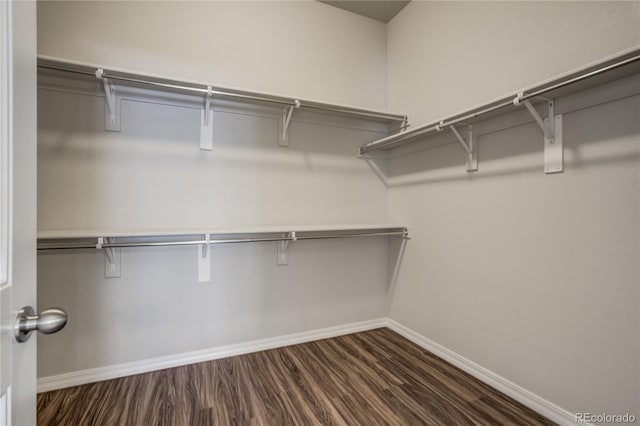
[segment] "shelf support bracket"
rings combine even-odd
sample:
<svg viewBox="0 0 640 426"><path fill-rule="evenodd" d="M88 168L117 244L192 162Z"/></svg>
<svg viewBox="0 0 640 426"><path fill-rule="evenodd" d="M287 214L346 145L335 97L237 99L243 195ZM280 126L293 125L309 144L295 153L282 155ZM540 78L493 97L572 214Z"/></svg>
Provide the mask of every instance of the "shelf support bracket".
<svg viewBox="0 0 640 426"><path fill-rule="evenodd" d="M277 266L283 266L288 265L288 246L291 241L297 241L296 231L291 231L288 236L282 236L288 239L284 239L281 241L277 242Z"/></svg>
<svg viewBox="0 0 640 426"><path fill-rule="evenodd" d="M105 130L110 131L121 131L120 106L120 98L116 96L115 86L108 78L104 77L104 69L97 69L95 73L97 79L103 80L102 81L105 94L106 105L107 107L105 111Z"/></svg>
<svg viewBox="0 0 640 426"><path fill-rule="evenodd" d="M562 114L555 115L555 100L551 99L547 101L548 113L547 118L542 118L529 100L519 101L523 93L519 93L514 102L517 106L521 101L525 106L544 133L544 168L546 174L563 173L564 148L563 150L563 118Z"/></svg>
<svg viewBox="0 0 640 426"><path fill-rule="evenodd" d="M473 134L473 130L471 125L468 126L468 135L466 142L454 125L450 125L449 127L467 153L466 170L467 172L478 171L477 156L477 152L476 145Z"/></svg>
<svg viewBox="0 0 640 426"><path fill-rule="evenodd" d="M409 125L408 116L404 116L404 118L401 124L400 131L401 132L402 132L406 131Z"/></svg>
<svg viewBox="0 0 640 426"><path fill-rule="evenodd" d="M109 263L114 263L114 260L112 248L108 247L104 247L105 241L105 239L107 244L110 240L108 238L98 237L96 247L96 249L103 249L107 258Z"/></svg>
<svg viewBox="0 0 640 426"><path fill-rule="evenodd" d="M204 107L201 111L200 147L201 150L213 150L213 111L211 107L212 95L212 87L208 86L204 101Z"/></svg>
<svg viewBox="0 0 640 426"><path fill-rule="evenodd" d="M102 245L111 243L111 239L107 237L99 237L96 245L96 249L103 249L105 254L105 278L116 278L121 276L121 249L119 248L105 247Z"/></svg>
<svg viewBox="0 0 640 426"><path fill-rule="evenodd" d="M293 112L294 109L298 109L301 105L299 100L295 100L295 104L288 106L283 109L282 122L282 130L281 137L279 141L279 146L287 147L289 146L288 133L289 128Z"/></svg>
<svg viewBox="0 0 640 426"><path fill-rule="evenodd" d="M210 239L211 234L207 233L203 244L198 245L198 254L197 258L198 270L198 282L211 282L211 265L212 251L209 246L211 244Z"/></svg>

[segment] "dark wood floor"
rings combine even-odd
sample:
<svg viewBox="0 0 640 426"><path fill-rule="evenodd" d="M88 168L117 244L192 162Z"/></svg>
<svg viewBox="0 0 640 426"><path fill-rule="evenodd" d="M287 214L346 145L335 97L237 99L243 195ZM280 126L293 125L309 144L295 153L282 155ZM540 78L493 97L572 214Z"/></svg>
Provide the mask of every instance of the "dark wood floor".
<svg viewBox="0 0 640 426"><path fill-rule="evenodd" d="M291 425L330 424L353 425L397 425L414 424L447 425L551 425L550 421L412 343L387 328L335 338L117 379L44 393L38 395L38 425L238 425L242 424Z"/></svg>

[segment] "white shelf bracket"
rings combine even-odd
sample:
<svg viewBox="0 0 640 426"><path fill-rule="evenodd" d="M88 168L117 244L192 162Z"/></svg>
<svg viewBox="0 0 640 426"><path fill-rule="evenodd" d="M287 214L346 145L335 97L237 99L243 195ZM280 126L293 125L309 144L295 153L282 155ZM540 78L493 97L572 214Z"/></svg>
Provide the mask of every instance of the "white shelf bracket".
<svg viewBox="0 0 640 426"><path fill-rule="evenodd" d="M466 172L478 171L477 155L477 151L476 144L474 139L473 130L471 125L468 126L468 134L466 142L456 128L452 124L449 127L467 153Z"/></svg>
<svg viewBox="0 0 640 426"><path fill-rule="evenodd" d="M400 130L402 132L406 131L409 125L408 116L404 116L404 118L401 125Z"/></svg>
<svg viewBox="0 0 640 426"><path fill-rule="evenodd" d="M288 246L291 241L297 241L296 231L292 231L294 232L290 232L288 236L282 236L285 238L289 238L281 241L277 242L277 266L283 266L288 265Z"/></svg>
<svg viewBox="0 0 640 426"><path fill-rule="evenodd" d="M515 105L523 103L544 133L544 168L546 174L563 173L563 167L564 153L563 146L563 115L555 115L555 102L553 99L547 100L548 113L547 118L542 118L529 100L520 101L521 92L514 101Z"/></svg>
<svg viewBox="0 0 640 426"><path fill-rule="evenodd" d="M210 244L210 235L208 232L205 236L205 240L203 244L198 245L198 254L197 258L198 270L198 282L211 282L211 265L212 251L209 246Z"/></svg>
<svg viewBox="0 0 640 426"><path fill-rule="evenodd" d="M204 101L204 106L201 112L200 146L200 150L213 150L213 110L211 109L212 93L212 87L208 86Z"/></svg>
<svg viewBox="0 0 640 426"><path fill-rule="evenodd" d="M96 245L96 249L103 249L105 254L105 278L116 278L121 276L121 248L104 247L103 245L112 241L108 238L99 237Z"/></svg>
<svg viewBox="0 0 640 426"><path fill-rule="evenodd" d="M105 94L106 105L107 107L105 111L105 130L110 131L121 131L120 103L120 98L116 94L116 90L115 86L108 78L104 77L104 69L97 69L95 73L96 77L102 81Z"/></svg>
<svg viewBox="0 0 640 426"><path fill-rule="evenodd" d="M109 263L113 263L113 253L112 248L103 246L105 243L105 238L101 237L100 236L97 240L96 249L100 250L100 249L104 250L106 256L109 262ZM109 243L108 238L106 238L106 242Z"/></svg>
<svg viewBox="0 0 640 426"><path fill-rule="evenodd" d="M288 106L283 109L282 122L282 131L281 136L279 142L279 146L289 147L288 132L293 112L294 109L299 109L301 104L299 100L295 100L295 104Z"/></svg>

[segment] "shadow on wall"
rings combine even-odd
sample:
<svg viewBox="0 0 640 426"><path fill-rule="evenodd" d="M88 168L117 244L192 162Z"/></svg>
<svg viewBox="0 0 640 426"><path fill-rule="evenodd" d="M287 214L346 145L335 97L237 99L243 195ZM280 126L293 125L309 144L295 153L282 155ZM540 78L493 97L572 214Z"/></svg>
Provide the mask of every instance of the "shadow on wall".
<svg viewBox="0 0 640 426"><path fill-rule="evenodd" d="M115 102L122 107L122 129L124 134L139 138L148 138L160 143L179 141L199 144L200 119L202 99L196 96L171 94L134 88L121 87ZM289 148L312 153L354 156L360 145L388 134L398 125L345 116L328 111L296 109L293 114L290 129ZM63 132L69 136L76 132L104 132L105 101L101 93L101 87L93 80L89 82L72 80L44 74L39 76L39 104L47 104L41 107L39 126L51 132ZM225 146L271 149L285 144L283 135L282 108L267 104L247 104L213 98L211 107L214 112L214 149ZM68 124L77 120L82 122ZM311 129L311 133L302 132Z"/></svg>
<svg viewBox="0 0 640 426"><path fill-rule="evenodd" d="M200 110L195 103L176 106L142 100L122 99L121 132L105 131L105 102L103 97L91 94L50 89L46 87L39 90L38 156L39 204L44 207L39 216L41 229L108 227L119 221L129 228L166 227L198 226L203 223L264 225L283 223L378 223L384 219L384 188L357 155L359 145L386 135L386 125L307 111L296 111L289 132L289 147L279 147L282 109L257 105L216 103L213 123L214 135L213 151L200 150ZM139 212L132 219L131 211Z"/></svg>
<svg viewBox="0 0 640 426"><path fill-rule="evenodd" d="M368 163L388 187L456 181L534 173L544 174L543 133L526 110L520 109L491 119L474 124L478 156L478 172L465 172L466 153L451 132L445 131L431 135L417 142L388 151L374 154L367 158ZM593 164L637 161L640 157L640 147L615 142L640 133L640 75L592 90L556 100L557 113L564 115L563 131L565 172ZM611 97L608 89L615 91L620 87L628 87L623 96Z"/></svg>
<svg viewBox="0 0 640 426"><path fill-rule="evenodd" d="M39 377L210 348L386 316L390 288L386 278L393 275L389 270L398 259L398 252L387 248L402 242L390 236L335 240L300 241L291 247L288 266L276 266L275 243L228 244L213 247L212 279L210 283L197 282L196 250L192 247L123 248L123 269L121 278L109 279L104 277L104 254L97 250L52 251L40 253L38 257L39 279L38 303L65 306L71 319L67 327L55 336L42 336L38 371Z"/></svg>
<svg viewBox="0 0 640 426"><path fill-rule="evenodd" d="M388 292L388 308L390 313L391 306L396 288L399 278L406 247L410 240L410 236L406 238L390 238L389 246L388 281L389 285Z"/></svg>
<svg viewBox="0 0 640 426"><path fill-rule="evenodd" d="M281 119L274 113L277 109L250 105L234 106L226 104L214 109L213 151L199 150L200 109L126 100L122 101L122 132L109 132L104 129L105 104L101 97L39 90L39 152L44 156L53 158L60 156L78 161L94 161L97 157L116 160L123 166L141 164L169 168L181 163L186 166L193 162L215 167L222 163L229 166L251 169L258 167L272 167L281 170L319 169L331 172L361 174L366 171L356 156L359 146L387 135L386 125L338 117L302 112L295 115L290 126L287 147L280 146L282 132Z"/></svg>

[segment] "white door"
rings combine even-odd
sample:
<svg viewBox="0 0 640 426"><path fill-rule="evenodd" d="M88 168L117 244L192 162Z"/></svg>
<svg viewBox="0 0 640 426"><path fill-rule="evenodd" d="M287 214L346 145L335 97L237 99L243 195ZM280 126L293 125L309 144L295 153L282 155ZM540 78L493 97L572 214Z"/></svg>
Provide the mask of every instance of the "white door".
<svg viewBox="0 0 640 426"><path fill-rule="evenodd" d="M36 337L25 334L28 329L44 329L49 332L64 325L66 318L60 318L60 312L54 311L39 317L22 308L36 306L36 140L37 133L36 110L36 1L21 1L9 2L2 0L0 4L0 234L0 316L2 324L0 336L0 425L36 425ZM16 338L16 324L22 324L23 333ZM16 319L20 312L22 321L17 323Z"/></svg>

